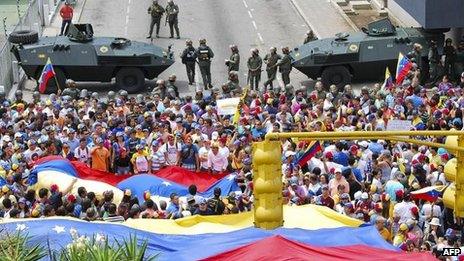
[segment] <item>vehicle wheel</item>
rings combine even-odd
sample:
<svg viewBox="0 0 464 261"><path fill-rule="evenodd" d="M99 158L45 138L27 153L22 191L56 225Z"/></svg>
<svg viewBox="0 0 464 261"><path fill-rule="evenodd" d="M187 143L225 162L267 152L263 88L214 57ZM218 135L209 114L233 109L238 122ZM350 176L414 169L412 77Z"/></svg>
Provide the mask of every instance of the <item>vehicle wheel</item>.
<svg viewBox="0 0 464 261"><path fill-rule="evenodd" d="M136 93L144 87L145 82L145 78L144 74L141 69L133 67L128 67L120 69L116 75L116 83L119 88L125 90L129 93Z"/></svg>
<svg viewBox="0 0 464 261"><path fill-rule="evenodd" d="M34 43L38 41L38 32L29 30L22 30L18 31L15 31L9 34L8 41L14 44L30 44Z"/></svg>
<svg viewBox="0 0 464 261"><path fill-rule="evenodd" d="M52 78L48 81L47 86L45 92L45 94L48 94L57 93L58 89L57 81L62 92L65 88L66 78L65 74L61 68L55 67L54 69L56 76L56 81L55 78ZM39 80L40 76L40 74L38 78ZM41 72L42 71L38 72L41 73Z"/></svg>
<svg viewBox="0 0 464 261"><path fill-rule="evenodd" d="M350 83L351 81L351 75L348 69L344 66L332 66L334 67L329 67L325 68L321 75L322 81L325 87L328 88L333 84L337 86L339 90L340 89L344 88L345 85Z"/></svg>

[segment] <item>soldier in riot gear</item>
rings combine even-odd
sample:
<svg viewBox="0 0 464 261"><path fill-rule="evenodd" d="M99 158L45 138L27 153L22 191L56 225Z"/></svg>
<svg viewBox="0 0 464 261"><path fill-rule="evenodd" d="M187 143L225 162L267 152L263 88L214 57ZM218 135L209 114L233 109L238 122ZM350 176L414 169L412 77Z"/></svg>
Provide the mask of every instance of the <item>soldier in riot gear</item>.
<svg viewBox="0 0 464 261"><path fill-rule="evenodd" d="M76 87L76 83L71 79L67 79L66 82L66 87L63 91L62 96L67 95L71 97L71 99L73 99L77 100L79 97L79 92L77 88Z"/></svg>
<svg viewBox="0 0 464 261"><path fill-rule="evenodd" d="M259 90L259 84L261 76L262 60L260 56L259 55L259 50L255 48L251 50L251 56L248 60L247 64L248 68L248 83L250 86L251 90Z"/></svg>
<svg viewBox="0 0 464 261"><path fill-rule="evenodd" d="M93 92L91 96L93 100L94 99L98 101L99 97L99 96L97 92Z"/></svg>
<svg viewBox="0 0 464 261"><path fill-rule="evenodd" d="M156 36L158 39L159 35L160 26L161 18L162 16L165 11L163 7L158 4L158 0L154 0L152 5L148 8L148 12L151 16L151 21L149 34L147 37L147 38L151 38L152 37L153 29L156 23Z"/></svg>
<svg viewBox="0 0 464 261"><path fill-rule="evenodd" d="M25 105L26 107L27 105L27 104L23 99L23 92L21 90L17 90L15 93L15 102L11 105L13 106L17 105L21 103Z"/></svg>
<svg viewBox="0 0 464 261"><path fill-rule="evenodd" d="M0 103L3 104L3 102L8 101L6 98L6 94L3 88L1 88L0 91Z"/></svg>
<svg viewBox="0 0 464 261"><path fill-rule="evenodd" d="M306 36L304 40L304 43L302 44L305 44L309 42L314 41L318 39L314 34L313 30L309 30L306 34Z"/></svg>
<svg viewBox="0 0 464 261"><path fill-rule="evenodd" d="M286 84L285 87L285 92L284 90L285 96L288 98L286 99L292 100L293 98L294 93L294 89L293 85L289 84Z"/></svg>
<svg viewBox="0 0 464 261"><path fill-rule="evenodd" d="M119 93L120 99L124 100L125 101L129 100L128 99L128 92L125 90L120 90Z"/></svg>
<svg viewBox="0 0 464 261"><path fill-rule="evenodd" d="M455 72L455 65L457 53L455 48L453 45L452 40L451 38L447 38L445 42L445 47L444 45L443 53L445 56L444 70L446 75L448 75L450 79L454 79L456 73Z"/></svg>
<svg viewBox="0 0 464 261"><path fill-rule="evenodd" d="M234 71L230 71L232 72L229 72L228 82L223 85L222 88L224 95L229 96L230 96L231 92L238 93L242 92L241 91L240 87L239 82L238 72Z"/></svg>
<svg viewBox="0 0 464 261"><path fill-rule="evenodd" d="M114 101L116 96L115 92L113 91L109 91L107 94L108 98L108 102Z"/></svg>
<svg viewBox="0 0 464 261"><path fill-rule="evenodd" d="M196 52L197 58L201 73L203 81L204 87L205 89L212 88L211 73L211 60L214 56L214 54L210 47L206 45L206 39L200 39L199 44L200 42L200 46L197 48Z"/></svg>
<svg viewBox="0 0 464 261"><path fill-rule="evenodd" d="M172 1L174 0L169 0L167 5L165 9L166 11L166 19L169 24L170 32L170 38L174 38L174 28L175 30L177 35L177 39L181 39L180 38L178 23L178 19L179 7Z"/></svg>
<svg viewBox="0 0 464 261"><path fill-rule="evenodd" d="M273 88L273 82L276 78L277 69L275 66L280 58L281 57L277 54L277 50L275 47L271 47L269 52L264 58L264 63L266 64L266 68L267 76L268 78L266 82L264 82L264 86L266 89L269 85L271 91Z"/></svg>
<svg viewBox="0 0 464 261"><path fill-rule="evenodd" d="M195 65L197 56L196 55L196 51L191 40L187 40L186 43L186 47L182 53L181 55L182 63L185 64L188 78L189 82L189 85L192 85L195 81Z"/></svg>
<svg viewBox="0 0 464 261"><path fill-rule="evenodd" d="M87 98L88 97L88 93L87 89L83 89L80 91L80 95L79 95L81 99Z"/></svg>
<svg viewBox="0 0 464 261"><path fill-rule="evenodd" d="M225 60L225 63L228 68L228 72L235 71L239 72L240 57L238 47L234 44L235 45L231 45L230 48L232 53L230 57L230 58Z"/></svg>
<svg viewBox="0 0 464 261"><path fill-rule="evenodd" d="M439 72L440 60L440 55L439 55L436 41L432 40L430 42L430 46L428 55L429 65L429 72L430 80L433 84L437 81L439 77L438 72Z"/></svg>
<svg viewBox="0 0 464 261"><path fill-rule="evenodd" d="M174 98L178 98L179 96L178 87L177 89L176 83L176 79L177 79L176 75L173 74L169 76L167 85L168 93L173 92L174 94ZM172 94L171 96L173 96ZM173 90L170 90L171 89Z"/></svg>
<svg viewBox="0 0 464 261"><path fill-rule="evenodd" d="M290 52L288 47L283 47L282 50L283 55L277 64L273 66L278 66L281 74L284 85L288 85L290 82L290 76L289 76L292 69L292 59L290 56Z"/></svg>
<svg viewBox="0 0 464 261"><path fill-rule="evenodd" d="M167 90L165 82L163 79L158 79L156 83L156 85L152 92L154 94L158 94L161 100L164 100L167 95Z"/></svg>
<svg viewBox="0 0 464 261"><path fill-rule="evenodd" d="M36 105L37 104L39 103L41 99L40 94L38 91L34 91L32 97L33 95L33 101Z"/></svg>
<svg viewBox="0 0 464 261"><path fill-rule="evenodd" d="M136 102L140 104L141 103L144 101L144 96L141 94L137 94L136 98Z"/></svg>

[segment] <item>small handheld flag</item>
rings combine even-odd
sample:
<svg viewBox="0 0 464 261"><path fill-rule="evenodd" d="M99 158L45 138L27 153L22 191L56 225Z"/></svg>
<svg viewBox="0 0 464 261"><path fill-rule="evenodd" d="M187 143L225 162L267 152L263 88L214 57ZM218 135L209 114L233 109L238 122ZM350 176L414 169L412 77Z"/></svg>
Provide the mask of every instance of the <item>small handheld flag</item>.
<svg viewBox="0 0 464 261"><path fill-rule="evenodd" d="M397 66L396 75L396 84L398 85L402 84L403 81L412 67L412 62L406 57L401 53L399 53Z"/></svg>
<svg viewBox="0 0 464 261"><path fill-rule="evenodd" d="M393 80L390 72L388 68L389 67L386 67L385 72L385 79L383 84L381 88L382 91L390 89L393 85Z"/></svg>
<svg viewBox="0 0 464 261"><path fill-rule="evenodd" d="M51 62L50 58L48 58L38 82L39 82L39 92L41 93L45 93L47 87L48 81L52 78L56 76L53 66Z"/></svg>
<svg viewBox="0 0 464 261"><path fill-rule="evenodd" d="M319 141L312 141L309 145L306 150L299 158L297 162L297 164L301 167L302 167L313 157L320 151L322 151L322 147Z"/></svg>
<svg viewBox="0 0 464 261"><path fill-rule="evenodd" d="M246 98L248 90L248 88L245 88L244 92L241 97L240 100L239 105L238 103L236 111L233 117L233 125L237 125L240 118L241 112L241 107L243 104L244 99Z"/></svg>

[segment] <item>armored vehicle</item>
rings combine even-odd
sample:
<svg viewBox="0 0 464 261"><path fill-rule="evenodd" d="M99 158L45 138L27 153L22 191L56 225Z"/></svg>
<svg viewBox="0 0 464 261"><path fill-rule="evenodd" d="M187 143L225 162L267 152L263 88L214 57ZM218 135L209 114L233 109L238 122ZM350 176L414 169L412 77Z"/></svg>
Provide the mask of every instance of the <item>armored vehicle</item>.
<svg viewBox="0 0 464 261"><path fill-rule="evenodd" d="M104 37L93 37L93 30L91 24L75 24L69 26L64 36L48 37L38 37L37 32L27 31L18 31L10 34L9 41L14 44L12 51L28 77L39 80L44 66L49 58L53 66L57 79L48 81L47 92L57 91L57 87L64 90L65 79L72 79L76 81L99 82L109 82L115 77L117 87L134 94L144 88L145 78L152 79L156 77L174 63L173 54L170 49L164 50L160 47L147 43L132 41L124 38Z"/></svg>
<svg viewBox="0 0 464 261"><path fill-rule="evenodd" d="M333 84L341 88L352 81L371 80L382 80L385 74L385 70L387 66L393 75L396 70L399 52L406 55L412 51L414 42L421 44L423 48L421 53L424 59L427 59L429 44L430 40L435 40L438 46L443 46L444 39L444 35L442 31L426 31L421 28L406 28L396 27L386 18L370 23L367 28L362 28L362 32L344 33L339 33L333 38L322 39L313 41L296 48L291 53L294 67L312 79L316 79L320 77L326 88ZM428 72L428 68L423 68L422 72ZM429 63L425 62L423 64L427 65Z"/></svg>

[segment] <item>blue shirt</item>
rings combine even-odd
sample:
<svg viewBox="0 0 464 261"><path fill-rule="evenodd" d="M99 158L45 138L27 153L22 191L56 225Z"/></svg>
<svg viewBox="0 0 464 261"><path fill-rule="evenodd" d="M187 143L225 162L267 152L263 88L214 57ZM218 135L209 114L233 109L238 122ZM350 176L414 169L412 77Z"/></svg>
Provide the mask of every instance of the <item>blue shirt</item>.
<svg viewBox="0 0 464 261"><path fill-rule="evenodd" d="M349 165L349 158L347 154L343 152L336 152L334 156L333 161L338 164L345 166L345 167Z"/></svg>
<svg viewBox="0 0 464 261"><path fill-rule="evenodd" d="M395 180L390 180L386 183L385 187L385 191L390 197L391 201L396 201L396 191L401 190L399 189L404 189L404 186L399 182Z"/></svg>
<svg viewBox="0 0 464 261"><path fill-rule="evenodd" d="M170 204L166 210L168 214L172 214L173 218L176 219L182 217L180 213L179 212L179 206L172 203L170 203Z"/></svg>
<svg viewBox="0 0 464 261"><path fill-rule="evenodd" d="M368 147L368 149L374 153L379 154L381 154L382 150L384 150L384 149L383 145L380 144L376 142L371 142Z"/></svg>

